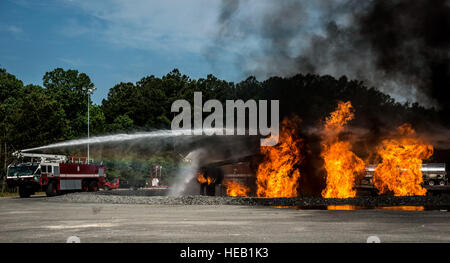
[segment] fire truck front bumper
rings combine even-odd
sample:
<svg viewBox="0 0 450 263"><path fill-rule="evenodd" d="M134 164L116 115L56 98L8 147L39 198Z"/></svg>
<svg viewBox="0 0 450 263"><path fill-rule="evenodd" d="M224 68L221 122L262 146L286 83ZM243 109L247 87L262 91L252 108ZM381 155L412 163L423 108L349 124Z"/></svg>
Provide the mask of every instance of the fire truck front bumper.
<svg viewBox="0 0 450 263"><path fill-rule="evenodd" d="M8 187L12 188L24 185L36 184L35 183L33 176L26 176L22 177L7 177L7 180L6 180Z"/></svg>

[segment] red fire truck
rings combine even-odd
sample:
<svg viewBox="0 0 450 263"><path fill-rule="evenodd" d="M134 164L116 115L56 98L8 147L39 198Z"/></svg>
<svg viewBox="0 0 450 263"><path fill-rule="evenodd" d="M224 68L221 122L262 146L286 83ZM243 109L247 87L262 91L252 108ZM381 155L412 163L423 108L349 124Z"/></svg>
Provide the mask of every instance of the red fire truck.
<svg viewBox="0 0 450 263"><path fill-rule="evenodd" d="M19 162L12 163L8 167L6 180L9 187L19 187L19 193L20 197L24 198L28 197L36 192L41 190L46 192L47 196L54 196L65 192L86 191L95 191L104 186L106 179L105 166L97 164L88 164L85 157L71 157L70 159L63 155L58 155L27 153L16 152L12 154L18 158ZM26 157L31 160L25 162Z"/></svg>

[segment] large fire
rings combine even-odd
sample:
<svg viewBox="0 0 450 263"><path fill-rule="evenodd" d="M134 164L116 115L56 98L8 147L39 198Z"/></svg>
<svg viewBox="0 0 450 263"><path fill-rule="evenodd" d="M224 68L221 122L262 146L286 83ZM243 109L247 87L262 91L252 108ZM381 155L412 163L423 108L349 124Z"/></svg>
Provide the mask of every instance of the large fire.
<svg viewBox="0 0 450 263"><path fill-rule="evenodd" d="M261 152L264 156L264 160L259 166L257 172L257 197L296 197L299 183L300 173L298 169L299 164L302 162L302 156L301 149L303 145L303 140L297 137L297 133L296 124L300 121L298 117L296 117L291 120L285 118L281 124L281 128L278 146L265 146L261 147Z"/></svg>
<svg viewBox="0 0 450 263"><path fill-rule="evenodd" d="M396 196L425 195L427 190L422 187L423 181L421 169L423 160L428 159L433 153L433 147L418 137L410 125L406 124L399 127L395 135L382 141L375 151L380 160L373 174L373 182L380 194L392 193ZM326 186L320 194L325 198L351 198L356 196L356 182L359 176L363 175L366 167L364 161L357 156L352 150L351 139L342 136L347 124L355 117L352 105L349 101L339 103L336 110L326 118L321 131L321 156L324 161L324 168L326 172ZM299 117L291 119L284 119L281 123L280 128L279 143L275 146L261 146L261 152L264 157L257 170L256 177L257 197L297 197L298 193L300 174L299 168L303 161L303 152L304 140L299 137L298 127ZM249 196L251 190L246 186L233 181L225 181L227 196ZM197 181L202 184L213 184L215 179L205 176L200 172L197 177Z"/></svg>
<svg viewBox="0 0 450 263"><path fill-rule="evenodd" d="M357 176L365 170L365 163L351 151L351 144L347 141L340 141L338 137L339 133L343 131L347 123L354 118L352 106L350 102L340 102L336 111L335 111L326 119L323 132L323 150L321 155L324 160L324 167L327 172L326 187L322 192L322 196L326 198L347 198L356 196L355 181Z"/></svg>
<svg viewBox="0 0 450 263"><path fill-rule="evenodd" d="M226 192L228 196L237 197L237 196L242 197L247 197L250 191L250 189L244 185L238 183L233 181L227 181L226 183L225 181Z"/></svg>
<svg viewBox="0 0 450 263"><path fill-rule="evenodd" d="M381 194L391 191L397 196L426 195L426 190L420 185L424 182L421 170L422 160L427 159L433 154L433 147L419 139L409 124L404 124L397 129L398 134L396 138L383 140L377 151L381 158L382 163L377 166L374 175L374 184Z"/></svg>

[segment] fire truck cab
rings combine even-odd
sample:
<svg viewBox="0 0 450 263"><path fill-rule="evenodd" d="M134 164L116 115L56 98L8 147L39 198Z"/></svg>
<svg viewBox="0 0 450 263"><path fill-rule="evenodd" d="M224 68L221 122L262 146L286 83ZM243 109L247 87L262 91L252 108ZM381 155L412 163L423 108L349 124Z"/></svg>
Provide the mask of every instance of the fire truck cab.
<svg viewBox="0 0 450 263"><path fill-rule="evenodd" d="M46 192L47 196L54 196L64 192L87 191L95 191L104 186L106 179L105 166L97 164L88 164L85 157L73 157L69 160L66 156L15 152L13 155L19 159L22 159L22 162L10 164L8 168L6 180L9 187L18 187L20 197L24 198L28 197L36 192L41 190ZM25 158L29 158L31 161L23 162Z"/></svg>

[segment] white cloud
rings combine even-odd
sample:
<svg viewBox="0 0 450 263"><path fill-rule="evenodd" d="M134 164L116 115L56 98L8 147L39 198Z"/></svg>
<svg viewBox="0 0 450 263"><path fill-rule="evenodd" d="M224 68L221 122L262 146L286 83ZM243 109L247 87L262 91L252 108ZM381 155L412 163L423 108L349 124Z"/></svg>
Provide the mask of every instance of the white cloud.
<svg viewBox="0 0 450 263"><path fill-rule="evenodd" d="M76 7L82 10L88 15L100 21L100 25L85 28L75 21L69 21L66 28L76 35L95 31L96 36L101 38L105 41L121 47L129 47L157 51L171 51L200 52L205 43L211 40L216 24L219 1L199 0L186 1L184 0L162 1L130 0L125 1L117 0L93 1L86 0L72 1L64 0L65 4Z"/></svg>

